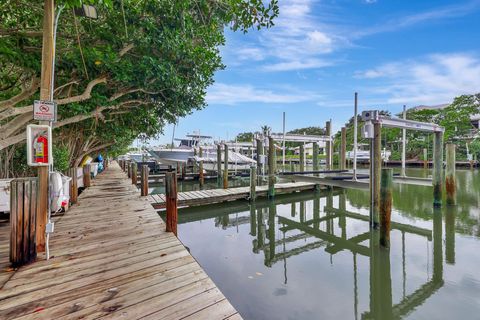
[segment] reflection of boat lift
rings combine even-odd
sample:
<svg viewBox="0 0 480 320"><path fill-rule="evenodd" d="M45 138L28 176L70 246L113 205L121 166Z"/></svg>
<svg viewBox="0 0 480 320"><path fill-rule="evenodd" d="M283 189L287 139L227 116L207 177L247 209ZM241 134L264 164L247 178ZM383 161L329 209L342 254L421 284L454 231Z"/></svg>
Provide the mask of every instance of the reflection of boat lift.
<svg viewBox="0 0 480 320"><path fill-rule="evenodd" d="M265 266L270 267L279 261L283 260L285 270L284 275L286 284L287 279L286 266L286 259L322 246L326 246L325 251L332 255L346 249L352 252L353 256L354 280L354 301L355 319L358 319L358 296L356 255L359 254L370 258L370 311L362 313L362 319L382 319L399 318L409 313L422 303L443 286L442 218L441 214L434 214L433 233L429 230L412 226L405 224L392 222L392 228L402 232L403 297L399 303L393 305L390 270L390 254L388 249L378 247L377 231L370 231L348 238L346 231L346 218L360 220L368 222L370 217L345 210L345 194L339 195L339 208L333 208L333 197L330 190L324 210L326 216L320 217L320 197L314 199L314 218L306 221L301 206L300 211L300 222L279 215L278 222L283 225L279 229L283 235L281 240L275 240L275 227L276 207L274 203L269 208L267 213L262 209L258 210L258 217L252 217L252 221L256 219L257 231L257 237L253 242L254 252L258 253L259 249L263 249L265 256ZM405 290L406 279L405 264L405 235L409 233L425 237L429 241L433 241L433 274L431 279L411 294L406 295ZM286 244L302 239L308 239L311 235L321 240L286 251ZM339 218L339 226L342 230L341 237L334 234L333 222L335 218ZM302 233L286 237L286 232L299 229ZM284 252L276 253L275 248L281 244ZM296 206L292 204L292 217L296 216ZM265 224L264 213L268 214L268 230ZM325 231L320 229L320 222L326 222ZM370 242L369 246L359 244L366 240ZM264 239L267 233L268 242Z"/></svg>

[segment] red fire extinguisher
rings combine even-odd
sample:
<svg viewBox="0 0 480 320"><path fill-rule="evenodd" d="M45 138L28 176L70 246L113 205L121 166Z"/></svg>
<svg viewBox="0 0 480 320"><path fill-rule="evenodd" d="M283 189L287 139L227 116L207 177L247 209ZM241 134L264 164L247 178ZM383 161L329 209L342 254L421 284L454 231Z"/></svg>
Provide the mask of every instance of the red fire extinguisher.
<svg viewBox="0 0 480 320"><path fill-rule="evenodd" d="M48 140L46 136L42 134L41 134L35 138L34 143L34 161L37 163L48 163Z"/></svg>

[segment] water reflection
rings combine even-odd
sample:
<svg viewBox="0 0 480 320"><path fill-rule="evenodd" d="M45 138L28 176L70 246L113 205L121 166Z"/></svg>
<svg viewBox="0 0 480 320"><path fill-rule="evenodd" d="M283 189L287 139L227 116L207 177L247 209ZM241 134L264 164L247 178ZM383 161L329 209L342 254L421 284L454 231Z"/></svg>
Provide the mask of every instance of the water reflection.
<svg viewBox="0 0 480 320"><path fill-rule="evenodd" d="M458 270L458 263L465 265L465 259L456 259L455 244L459 234L478 234L478 220L467 208L477 208L467 204L435 210L431 206L431 189L410 188L400 185L394 195L394 213L392 217L392 245L390 249L379 247L378 232L369 232L368 219L368 194L350 190L329 190L281 196L272 201L260 200L250 206L247 202L237 202L200 208L191 208L180 211L180 239L192 249L192 253L244 317L254 319L349 319L380 319L419 318L441 318L451 313L442 301L450 301L451 290L464 290L466 278L470 287L478 286L478 279L464 267ZM459 305L454 314L460 317L472 316L472 310L480 311L480 306L470 301ZM256 282L249 282L251 270L260 270L256 257L260 258L264 269ZM215 250L207 250L198 238L200 234L208 241L215 238ZM326 297L333 294L343 298L333 303L326 302ZM478 247L478 240L469 238L470 246ZM422 201L430 204L417 203L423 193L428 194ZM214 237L228 234L228 240ZM326 268L324 257L328 258L330 269ZM445 286L445 278L449 274L450 280ZM468 200L472 195L461 195ZM343 286L348 281L349 289ZM215 230L223 230L218 235ZM214 223L208 224L210 218Z"/></svg>

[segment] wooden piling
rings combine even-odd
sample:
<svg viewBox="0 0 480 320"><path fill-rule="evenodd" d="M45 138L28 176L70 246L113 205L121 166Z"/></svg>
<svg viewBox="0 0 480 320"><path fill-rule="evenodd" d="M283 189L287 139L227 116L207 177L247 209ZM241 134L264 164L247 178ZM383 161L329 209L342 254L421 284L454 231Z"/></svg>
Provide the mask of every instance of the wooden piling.
<svg viewBox="0 0 480 320"><path fill-rule="evenodd" d="M134 186L138 185L137 184L137 171L138 167L136 162L134 160L131 164L131 181Z"/></svg>
<svg viewBox="0 0 480 320"><path fill-rule="evenodd" d="M10 224L11 228L10 241L10 261L13 267L17 267L35 261L37 253L36 242L36 216L38 196L38 189L37 191L38 182L38 178L23 178L19 179L15 179L10 182ZM43 230L39 230L41 233Z"/></svg>
<svg viewBox="0 0 480 320"><path fill-rule="evenodd" d="M173 232L177 237L177 224L178 220L177 201L177 178L175 172L170 171L165 174L166 206L166 232Z"/></svg>
<svg viewBox="0 0 480 320"><path fill-rule="evenodd" d="M87 188L91 186L91 171L90 164L86 164L83 168L83 183L85 188Z"/></svg>
<svg viewBox="0 0 480 320"><path fill-rule="evenodd" d="M319 163L318 158L319 150L319 146L317 142L313 142L313 154L312 158L313 162L313 171L319 171ZM318 173L316 173L315 176L318 176Z"/></svg>
<svg viewBox="0 0 480 320"><path fill-rule="evenodd" d="M262 171L263 161L263 143L261 139L256 139L256 143L257 161L257 174L260 176L262 174L261 169Z"/></svg>
<svg viewBox="0 0 480 320"><path fill-rule="evenodd" d="M251 201L255 201L256 199L256 194L257 176L257 170L256 166L252 165L250 168L250 191L249 200Z"/></svg>
<svg viewBox="0 0 480 320"><path fill-rule="evenodd" d="M299 155L300 163L300 167L299 171L301 172L305 171L305 155L304 146L302 143L299 148Z"/></svg>
<svg viewBox="0 0 480 320"><path fill-rule="evenodd" d="M326 166L327 170L331 170L332 166L332 145L330 140L331 138L331 120L330 120L326 122L326 135L329 139L326 143Z"/></svg>
<svg viewBox="0 0 480 320"><path fill-rule="evenodd" d="M456 187L455 166L456 158L455 151L456 145L450 143L446 145L446 174L445 178L446 196L446 205L456 205Z"/></svg>
<svg viewBox="0 0 480 320"><path fill-rule="evenodd" d="M222 157L221 152L222 154L221 145L219 144L217 144L217 184L220 185L220 181L222 180L222 165L221 167L222 161Z"/></svg>
<svg viewBox="0 0 480 320"><path fill-rule="evenodd" d="M382 162L381 153L381 123L374 123L374 133L372 153L372 157L370 158L371 166L371 176L370 180L371 186L371 204L372 208L371 221L371 225L373 228L377 228L379 223L380 199L380 183Z"/></svg>
<svg viewBox="0 0 480 320"><path fill-rule="evenodd" d="M71 204L73 204L77 203L78 195L78 187L77 172L77 168L75 167L69 169L69 177L72 179L70 185L70 200Z"/></svg>
<svg viewBox="0 0 480 320"><path fill-rule="evenodd" d="M185 180L186 174L186 163L182 163L181 166L181 176L182 180Z"/></svg>
<svg viewBox="0 0 480 320"><path fill-rule="evenodd" d="M393 171L394 169L384 168L381 172L381 177L380 200L380 244L385 247L389 247L390 243L390 224L391 220L392 198Z"/></svg>
<svg viewBox="0 0 480 320"><path fill-rule="evenodd" d="M434 141L433 172L433 190L434 196L433 207L441 207L442 203L443 188L442 184L443 176L443 132L434 132Z"/></svg>
<svg viewBox="0 0 480 320"><path fill-rule="evenodd" d="M427 148L424 148L423 151L423 163L424 169L427 169L428 167L428 152Z"/></svg>
<svg viewBox="0 0 480 320"><path fill-rule="evenodd" d="M224 161L223 180L223 187L224 189L228 189L228 158L229 160L228 151L228 146L226 143L224 146Z"/></svg>
<svg viewBox="0 0 480 320"><path fill-rule="evenodd" d="M127 161L126 165L127 175L128 178L131 179L131 161Z"/></svg>
<svg viewBox="0 0 480 320"><path fill-rule="evenodd" d="M269 137L268 156L268 198L274 198L275 194L275 181L276 183L275 170L276 161L275 152L275 148L274 139L271 137Z"/></svg>
<svg viewBox="0 0 480 320"><path fill-rule="evenodd" d="M199 165L199 183L200 187L203 187L204 183L204 173L203 164L203 160L200 160ZM203 151L202 147L199 147L199 157L202 158L203 156Z"/></svg>
<svg viewBox="0 0 480 320"><path fill-rule="evenodd" d="M148 195L149 181L148 182L149 176L149 166L147 165L142 165L141 170L141 196L146 196Z"/></svg>
<svg viewBox="0 0 480 320"><path fill-rule="evenodd" d="M342 127L341 130L341 137L340 156L340 170L345 170L346 168L346 127Z"/></svg>

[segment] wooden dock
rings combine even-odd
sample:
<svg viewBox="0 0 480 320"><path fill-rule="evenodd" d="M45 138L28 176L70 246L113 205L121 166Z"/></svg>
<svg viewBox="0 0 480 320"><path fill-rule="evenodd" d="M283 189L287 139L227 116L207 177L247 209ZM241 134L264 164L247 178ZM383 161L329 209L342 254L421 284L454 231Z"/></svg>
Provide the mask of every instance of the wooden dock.
<svg viewBox="0 0 480 320"><path fill-rule="evenodd" d="M197 191L178 192L177 201L179 207L195 206L204 205L249 198L250 187L237 187L239 188L221 189L216 189ZM312 190L317 186L313 183L305 182L295 182L291 183L279 183L275 184L275 194L286 194L299 191ZM165 194L153 194L148 196L148 200L154 208L159 209L165 208ZM256 186L256 193L257 197L267 197L268 186Z"/></svg>
<svg viewBox="0 0 480 320"><path fill-rule="evenodd" d="M182 244L173 234L165 232L165 225L146 198L140 198L139 193L115 162L93 181L93 185L80 195L78 204L73 206L64 216L56 217L55 231L50 240L51 259L47 261L39 257L37 262L12 271L2 263L0 277L2 288L0 292L0 319L144 319L242 319L237 312ZM0 227L0 239L4 239L8 227ZM0 258L4 258L5 248L1 246Z"/></svg>

